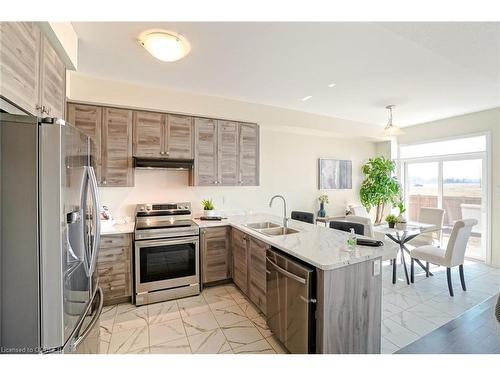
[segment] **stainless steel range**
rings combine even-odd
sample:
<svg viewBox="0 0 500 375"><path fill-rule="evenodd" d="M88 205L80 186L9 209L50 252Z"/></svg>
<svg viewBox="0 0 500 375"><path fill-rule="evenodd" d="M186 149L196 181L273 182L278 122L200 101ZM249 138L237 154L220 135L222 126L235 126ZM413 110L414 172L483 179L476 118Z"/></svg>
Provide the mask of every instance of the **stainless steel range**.
<svg viewBox="0 0 500 375"><path fill-rule="evenodd" d="M192 218L191 205L188 201L179 203L153 204L139 204L136 209L135 236L135 305L141 305L198 294L200 293L199 244L199 228Z"/></svg>

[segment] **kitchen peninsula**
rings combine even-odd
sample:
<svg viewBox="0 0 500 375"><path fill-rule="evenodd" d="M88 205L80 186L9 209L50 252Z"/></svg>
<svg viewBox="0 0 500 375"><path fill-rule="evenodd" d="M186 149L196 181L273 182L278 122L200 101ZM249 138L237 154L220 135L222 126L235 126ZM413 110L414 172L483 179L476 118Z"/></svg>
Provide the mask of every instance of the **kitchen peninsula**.
<svg viewBox="0 0 500 375"><path fill-rule="evenodd" d="M291 259L307 266L314 270L313 285L314 316L311 328L312 344L309 351L320 353L380 353L382 279L380 263L382 259L388 258L397 251L395 244L387 243L380 247L357 246L354 250L350 251L347 246L347 233L294 220L289 220L289 228L298 232L285 235L268 235L251 228L251 224L262 223L279 226L282 222L282 217L266 214L232 216L221 221L208 221L194 220L200 227L201 270L202 283L206 287L232 279L245 295L266 315L266 252L271 249L278 251ZM111 228L102 234L114 233ZM122 225L119 232L126 230Z"/></svg>

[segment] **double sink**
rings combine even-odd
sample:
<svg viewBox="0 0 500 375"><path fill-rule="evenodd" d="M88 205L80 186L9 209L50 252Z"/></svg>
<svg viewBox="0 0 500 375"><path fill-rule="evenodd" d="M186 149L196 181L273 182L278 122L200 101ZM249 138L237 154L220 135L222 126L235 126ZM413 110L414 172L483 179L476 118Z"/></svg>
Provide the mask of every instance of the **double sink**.
<svg viewBox="0 0 500 375"><path fill-rule="evenodd" d="M246 224L245 226L258 232L270 236L278 236L297 233L300 231L292 228L280 226L281 225L271 222L260 222L258 223L254 223Z"/></svg>

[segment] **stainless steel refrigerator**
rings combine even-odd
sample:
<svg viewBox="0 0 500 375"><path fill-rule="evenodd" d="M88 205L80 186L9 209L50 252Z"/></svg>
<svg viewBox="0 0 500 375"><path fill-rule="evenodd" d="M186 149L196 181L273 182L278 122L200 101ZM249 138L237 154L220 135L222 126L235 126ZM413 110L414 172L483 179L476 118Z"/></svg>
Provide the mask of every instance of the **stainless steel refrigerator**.
<svg viewBox="0 0 500 375"><path fill-rule="evenodd" d="M0 242L1 290L0 301L0 353L99 353L99 321L103 300L102 292L98 285L96 266L100 239L100 208L91 140L77 129L61 120L50 118L43 119L29 116L0 113L0 197Z"/></svg>

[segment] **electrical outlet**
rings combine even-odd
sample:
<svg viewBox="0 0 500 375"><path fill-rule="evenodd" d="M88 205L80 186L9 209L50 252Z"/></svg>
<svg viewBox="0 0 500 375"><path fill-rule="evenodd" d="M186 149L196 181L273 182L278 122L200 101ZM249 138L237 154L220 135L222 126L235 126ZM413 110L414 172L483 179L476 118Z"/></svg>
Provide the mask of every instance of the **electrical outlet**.
<svg viewBox="0 0 500 375"><path fill-rule="evenodd" d="M373 261L373 276L376 276L380 274L381 272L381 261L380 259Z"/></svg>

